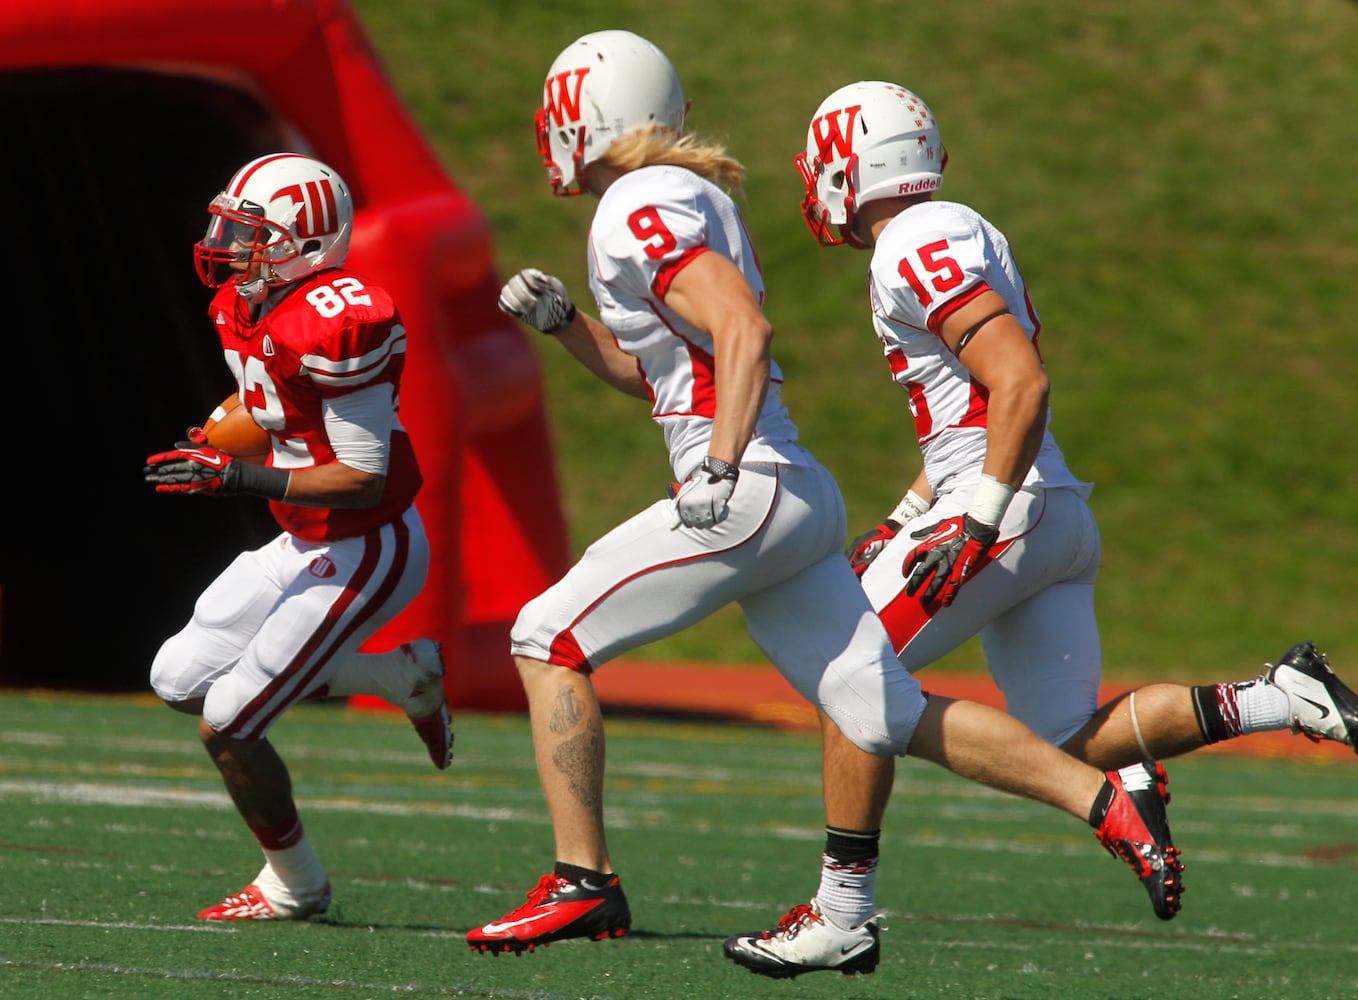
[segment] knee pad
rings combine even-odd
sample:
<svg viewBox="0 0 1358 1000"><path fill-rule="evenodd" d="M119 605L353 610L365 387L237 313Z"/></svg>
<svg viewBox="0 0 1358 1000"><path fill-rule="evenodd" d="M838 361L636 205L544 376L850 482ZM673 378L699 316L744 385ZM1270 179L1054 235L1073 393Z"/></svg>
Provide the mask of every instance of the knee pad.
<svg viewBox="0 0 1358 1000"><path fill-rule="evenodd" d="M895 660L895 669L888 669L885 676L876 676L868 683L855 682L835 670L827 671L818 689L819 706L857 747L876 756L905 756L926 704L925 698L917 680Z"/></svg>

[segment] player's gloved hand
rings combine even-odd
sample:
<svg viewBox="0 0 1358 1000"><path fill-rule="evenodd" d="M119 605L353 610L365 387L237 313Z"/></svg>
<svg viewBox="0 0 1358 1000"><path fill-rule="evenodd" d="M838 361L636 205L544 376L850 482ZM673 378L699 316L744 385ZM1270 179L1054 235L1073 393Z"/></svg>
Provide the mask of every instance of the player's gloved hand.
<svg viewBox="0 0 1358 1000"><path fill-rule="evenodd" d="M678 522L688 527L699 528L713 527L725 520L729 513L729 500L735 488L739 472L739 467L708 455L701 465L674 493L675 509Z"/></svg>
<svg viewBox="0 0 1358 1000"><path fill-rule="evenodd" d="M567 293L564 284L557 278L534 268L521 270L502 287L499 299L499 309L546 334L558 334L574 320L576 310Z"/></svg>
<svg viewBox="0 0 1358 1000"><path fill-rule="evenodd" d="M144 472L144 480L154 485L157 493L192 493L233 495L238 492L239 463L230 456L205 444L198 444L190 442L178 442L176 449L147 457Z"/></svg>
<svg viewBox="0 0 1358 1000"><path fill-rule="evenodd" d="M861 577L868 566L900 531L904 525L928 513L931 503L912 489L908 490L894 509L883 522L870 531L859 536L852 541L847 551L850 564L856 575Z"/></svg>
<svg viewBox="0 0 1358 1000"><path fill-rule="evenodd" d="M936 599L943 607L951 604L962 586L985 564L986 556L998 537L998 527L981 523L967 513L938 522L911 533L911 537L921 541L903 563L902 572L906 579L906 595L913 597L923 589L921 600L926 606Z"/></svg>
<svg viewBox="0 0 1358 1000"><path fill-rule="evenodd" d="M869 565L901 529L902 524L889 518L871 530L855 538L850 544L848 552L849 563L856 575L861 577Z"/></svg>

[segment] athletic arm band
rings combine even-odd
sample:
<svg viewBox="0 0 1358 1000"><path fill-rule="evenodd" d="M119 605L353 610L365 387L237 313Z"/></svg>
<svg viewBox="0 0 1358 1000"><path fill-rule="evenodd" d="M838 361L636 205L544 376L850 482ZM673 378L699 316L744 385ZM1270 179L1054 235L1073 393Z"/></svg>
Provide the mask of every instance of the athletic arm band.
<svg viewBox="0 0 1358 1000"><path fill-rule="evenodd" d="M971 326L961 335L953 352L958 357L963 349L982 327L994 319L1011 311L1007 308L1003 308L986 316Z"/></svg>

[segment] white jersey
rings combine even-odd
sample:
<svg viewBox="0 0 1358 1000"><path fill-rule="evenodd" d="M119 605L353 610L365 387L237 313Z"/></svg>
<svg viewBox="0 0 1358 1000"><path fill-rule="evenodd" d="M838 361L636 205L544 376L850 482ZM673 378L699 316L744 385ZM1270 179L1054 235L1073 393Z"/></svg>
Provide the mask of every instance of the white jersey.
<svg viewBox="0 0 1358 1000"><path fill-rule="evenodd" d="M937 335L947 315L989 289L999 294L1036 347L1040 324L1004 235L973 210L957 203L930 201L916 204L897 215L879 235L869 271L873 321L894 377L908 393L927 478L938 499L928 511L903 526L862 575L862 583L903 664L911 673L937 661L978 634L992 675L1004 695L1007 711L1054 745L1061 745L1088 721L1097 707L1101 657L1093 597L1101 551L1097 524L1087 502L1090 486L1074 478L1049 431L1045 434L1039 454L999 524L999 538L953 604L943 609L906 595L903 568L917 542L915 532L966 513L986 455L987 393Z"/></svg>
<svg viewBox="0 0 1358 1000"><path fill-rule="evenodd" d="M765 288L754 250L735 204L725 191L689 170L672 166L651 166L629 172L610 185L598 204L589 237L589 279L601 321L611 330L620 349L635 358L653 399L652 417L663 429L674 474L681 482L707 455L716 405L713 339L685 322L662 302L670 281L697 253L717 252L737 265L762 305ZM782 373L774 361L767 396L742 461L802 464L807 458L797 442L798 432L781 399Z"/></svg>
<svg viewBox="0 0 1358 1000"><path fill-rule="evenodd" d="M999 294L1036 347L1040 324L1004 235L971 208L957 203L928 200L899 213L879 235L870 267L870 291L873 322L896 382L907 391L929 486L937 494L976 484L985 458L988 394L937 335L946 316L988 289ZM1054 487L1078 484L1049 430L1024 484Z"/></svg>

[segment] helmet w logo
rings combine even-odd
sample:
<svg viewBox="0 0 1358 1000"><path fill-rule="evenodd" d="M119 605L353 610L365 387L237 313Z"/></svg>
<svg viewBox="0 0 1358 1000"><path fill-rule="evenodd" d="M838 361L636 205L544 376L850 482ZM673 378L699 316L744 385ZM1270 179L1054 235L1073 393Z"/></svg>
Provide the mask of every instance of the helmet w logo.
<svg viewBox="0 0 1358 1000"><path fill-rule="evenodd" d="M295 229L298 236L304 239L318 237L337 232L339 221L336 197L332 181L328 177L289 186L276 193L273 200L287 198L300 207L295 222Z"/></svg>
<svg viewBox="0 0 1358 1000"><path fill-rule="evenodd" d="M851 155L853 143L853 130L862 105L856 105L846 109L830 112L814 119L810 125L816 141L817 149L822 160L845 159ZM832 147L835 155L829 155Z"/></svg>
<svg viewBox="0 0 1358 1000"><path fill-rule="evenodd" d="M544 86L545 94L545 110L558 127L568 122L578 122L580 118L581 92L584 78L589 72L589 67L565 71L547 79Z"/></svg>

